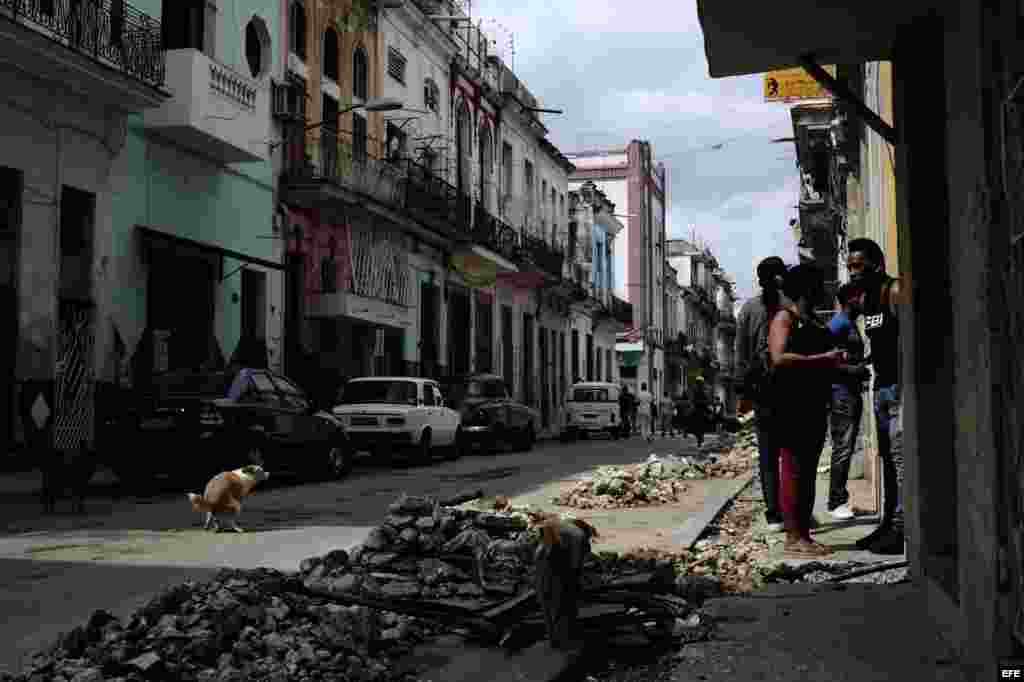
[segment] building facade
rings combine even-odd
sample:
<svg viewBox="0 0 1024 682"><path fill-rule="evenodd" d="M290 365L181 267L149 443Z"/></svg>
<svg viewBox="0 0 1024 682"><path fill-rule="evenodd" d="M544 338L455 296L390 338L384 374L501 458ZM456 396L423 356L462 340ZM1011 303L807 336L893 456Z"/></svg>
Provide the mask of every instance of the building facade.
<svg viewBox="0 0 1024 682"><path fill-rule="evenodd" d="M161 109L170 99L160 38L160 14L144 4L140 8L124 5L121 24L111 23L103 13L80 12L58 16L55 4L38 3L16 6L0 4L0 79L6 91L0 128L0 193L0 336L0 451L5 456L37 431L60 449L94 443L97 382L118 376L118 367L109 356L119 318L111 307L124 293L120 255L135 256L118 238L131 231L135 223L125 223L119 208L137 130L146 112Z"/></svg>
<svg viewBox="0 0 1024 682"><path fill-rule="evenodd" d="M678 307L683 334L682 349L687 360L684 387L691 387L698 376L704 379L706 387L716 395L722 395L725 386L719 383L728 380L720 376L723 356L719 352L719 333L718 329L719 309L716 299L717 282L723 278L719 266L710 249L691 240L674 239L667 242L667 263L673 268L681 295Z"/></svg>
<svg viewBox="0 0 1024 682"><path fill-rule="evenodd" d="M568 155L577 168L570 181L574 190L587 180L594 182L617 207L625 221L625 230L616 241L614 250L615 268L622 282L621 287L616 286L616 294L633 307L633 327L622 334L616 346L622 381L636 390L645 382L653 393L660 396L665 389L664 276L666 221L666 172L663 165L655 163L650 142L634 140L624 148L577 152Z"/></svg>

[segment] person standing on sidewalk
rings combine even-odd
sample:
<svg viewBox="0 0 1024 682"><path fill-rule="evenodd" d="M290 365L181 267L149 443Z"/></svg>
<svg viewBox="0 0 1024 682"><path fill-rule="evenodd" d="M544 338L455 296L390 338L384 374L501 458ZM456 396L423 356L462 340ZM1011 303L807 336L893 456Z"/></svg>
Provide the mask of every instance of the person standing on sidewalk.
<svg viewBox="0 0 1024 682"><path fill-rule="evenodd" d="M653 404L654 400L653 396L647 389L647 384L642 382L640 391L636 397L636 415L641 437L648 441L648 443L653 442Z"/></svg>
<svg viewBox="0 0 1024 682"><path fill-rule="evenodd" d="M620 418L623 432L622 437L627 438L632 434L632 421L630 412L631 406L631 398L627 385L623 383L621 389L619 397Z"/></svg>
<svg viewBox="0 0 1024 682"><path fill-rule="evenodd" d="M783 520L779 505L778 450L772 436L770 408L767 395L764 391L768 364L768 334L769 324L775 312L782 306L784 298L781 293L786 266L780 257L769 257L759 263L755 272L763 293L744 302L738 317L735 351L737 374L739 378L737 414L742 415L754 410L759 456L759 472L764 502L766 506L765 515L770 533L783 530Z"/></svg>
<svg viewBox="0 0 1024 682"><path fill-rule="evenodd" d="M856 285L846 283L837 292L837 311L827 326L839 348L846 351L848 360L833 383L830 422L832 446L828 508L830 515L837 520L847 520L856 516L849 505L849 494L847 487L851 462L859 440L863 406L864 380L870 377L864 361L864 344L856 324L863 305L864 292Z"/></svg>
<svg viewBox="0 0 1024 682"><path fill-rule="evenodd" d="M904 514L902 497L904 474L901 389L900 382L898 305L906 304L906 297L899 280L886 274L884 254L878 244L871 239L857 238L848 243L847 266L851 281L865 289L863 314L865 330L870 346L870 361L874 375L874 407L879 455L883 465L884 505L881 523L872 533L856 542L858 548L881 554L902 554L904 550Z"/></svg>
<svg viewBox="0 0 1024 682"><path fill-rule="evenodd" d="M818 461L825 441L832 377L845 358L845 352L834 348L834 341L827 328L814 318L813 307L825 291L822 272L810 262L792 267L785 276L784 292L791 302L775 312L769 328L770 400L772 404L772 430L779 452L780 507L784 518L786 535L785 552L802 557L811 558L831 553L830 549L814 541L809 534L812 524Z"/></svg>
<svg viewBox="0 0 1024 682"><path fill-rule="evenodd" d="M675 407L673 402L670 397L669 392L665 390L661 402L661 407L659 411L661 416L661 433L663 438L674 434L674 419Z"/></svg>
<svg viewBox="0 0 1024 682"><path fill-rule="evenodd" d="M691 399L691 415L689 425L689 431L693 433L697 441L698 448L702 447L710 416L709 400L705 388L705 379L701 376L696 376Z"/></svg>

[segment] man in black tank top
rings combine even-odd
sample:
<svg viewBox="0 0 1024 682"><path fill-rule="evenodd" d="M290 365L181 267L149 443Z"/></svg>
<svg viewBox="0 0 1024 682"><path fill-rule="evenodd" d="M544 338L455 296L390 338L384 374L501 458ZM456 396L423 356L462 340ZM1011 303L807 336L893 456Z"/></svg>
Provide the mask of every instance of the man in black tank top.
<svg viewBox="0 0 1024 682"><path fill-rule="evenodd" d="M856 543L859 548L882 554L902 554L904 550L903 493L904 468L899 356L899 327L897 308L905 299L898 280L885 273L884 253L875 241L861 238L849 241L847 265L851 281L865 290L863 314L866 335L870 345L870 362L874 371L874 407L879 455L883 462L884 505L882 522L876 530Z"/></svg>

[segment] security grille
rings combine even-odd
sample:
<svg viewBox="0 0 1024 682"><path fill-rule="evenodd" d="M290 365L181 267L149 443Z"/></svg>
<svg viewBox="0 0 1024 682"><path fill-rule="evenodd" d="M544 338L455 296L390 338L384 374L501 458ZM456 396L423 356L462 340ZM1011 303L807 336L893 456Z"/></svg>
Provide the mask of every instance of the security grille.
<svg viewBox="0 0 1024 682"><path fill-rule="evenodd" d="M405 85L405 72L407 60L398 50L393 47L389 47L388 52L388 71L389 75L399 82Z"/></svg>
<svg viewBox="0 0 1024 682"><path fill-rule="evenodd" d="M94 381L92 364L93 334L93 310L89 304L61 300L60 331L57 368L55 372L54 447L59 450L78 450L83 443L91 443L93 439L93 401Z"/></svg>

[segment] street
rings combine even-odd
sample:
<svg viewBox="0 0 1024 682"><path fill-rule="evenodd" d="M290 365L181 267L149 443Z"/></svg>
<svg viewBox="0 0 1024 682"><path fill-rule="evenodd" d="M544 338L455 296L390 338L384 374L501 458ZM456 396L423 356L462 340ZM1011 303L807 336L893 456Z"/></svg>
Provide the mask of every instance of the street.
<svg viewBox="0 0 1024 682"><path fill-rule="evenodd" d="M0 605L6 617L0 628L0 636L11 645L0 660L0 671L15 671L24 655L50 643L58 634L84 621L94 609L106 609L123 617L168 584L211 576L219 567L296 569L301 559L358 544L369 529L381 522L390 503L401 494L443 496L480 488L486 496L503 495L536 500L545 486L559 481L575 479L598 466L641 462L651 453L693 453L694 439L657 439L651 446L636 437L628 441L589 440L568 444L551 441L540 442L532 452L469 455L456 462L436 462L431 466L386 469L362 459L351 476L340 482L314 484L274 477L248 498L240 520L245 534L204 532L201 515L192 512L182 491L166 491L149 498L118 495L116 484L98 486L87 502L86 516L71 516L67 499L61 501L57 515L42 516L37 500L22 494L14 504L4 505L4 531L0 538ZM692 505L682 505L670 522L684 526L690 516L701 522L718 498L695 495Z"/></svg>

